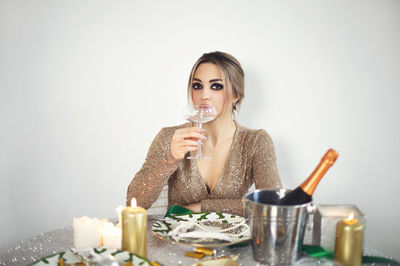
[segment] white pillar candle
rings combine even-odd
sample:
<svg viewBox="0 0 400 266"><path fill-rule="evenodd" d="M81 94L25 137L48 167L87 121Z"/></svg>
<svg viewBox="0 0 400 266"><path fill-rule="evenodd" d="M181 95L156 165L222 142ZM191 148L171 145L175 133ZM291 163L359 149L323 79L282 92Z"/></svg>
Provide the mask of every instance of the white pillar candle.
<svg viewBox="0 0 400 266"><path fill-rule="evenodd" d="M123 211L125 207L120 205L121 206L119 206L114 210L117 212L118 216L118 222L117 226L121 228L122 226L122 211Z"/></svg>
<svg viewBox="0 0 400 266"><path fill-rule="evenodd" d="M88 247L100 247L101 245L102 232L104 225L107 221L107 219L102 219L94 218L92 219L86 216L82 217L73 219L74 246L75 248Z"/></svg>
<svg viewBox="0 0 400 266"><path fill-rule="evenodd" d="M121 227L116 226L115 227L113 223L106 223L104 224L103 235L103 247L110 249L121 249L121 238L122 236Z"/></svg>

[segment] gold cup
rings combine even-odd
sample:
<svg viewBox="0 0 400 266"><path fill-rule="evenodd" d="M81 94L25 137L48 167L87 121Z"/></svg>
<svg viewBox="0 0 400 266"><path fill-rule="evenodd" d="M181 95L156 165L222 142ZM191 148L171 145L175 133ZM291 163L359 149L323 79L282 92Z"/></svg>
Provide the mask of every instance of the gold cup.
<svg viewBox="0 0 400 266"><path fill-rule="evenodd" d="M121 249L129 252L143 257L147 257L147 214L145 209L141 207L136 207L136 201L132 201L132 206L127 206L122 212L122 238Z"/></svg>

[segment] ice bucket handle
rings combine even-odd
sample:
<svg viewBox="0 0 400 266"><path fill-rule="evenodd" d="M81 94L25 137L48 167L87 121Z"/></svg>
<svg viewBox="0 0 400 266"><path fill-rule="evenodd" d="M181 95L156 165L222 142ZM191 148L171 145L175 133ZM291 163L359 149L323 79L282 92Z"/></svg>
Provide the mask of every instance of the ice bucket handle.
<svg viewBox="0 0 400 266"><path fill-rule="evenodd" d="M317 206L312 202L310 202L307 206L307 210L308 214L312 215L313 214L316 212L317 208Z"/></svg>

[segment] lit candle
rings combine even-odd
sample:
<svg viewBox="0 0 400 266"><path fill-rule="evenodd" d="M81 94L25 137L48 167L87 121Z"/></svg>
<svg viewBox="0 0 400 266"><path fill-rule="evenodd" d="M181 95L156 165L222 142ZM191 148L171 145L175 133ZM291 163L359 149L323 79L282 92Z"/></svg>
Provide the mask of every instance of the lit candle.
<svg viewBox="0 0 400 266"><path fill-rule="evenodd" d="M121 235L122 235L120 227L116 226L115 227L113 223L106 223L104 224L103 235L103 247L111 249L121 249Z"/></svg>
<svg viewBox="0 0 400 266"><path fill-rule="evenodd" d="M348 217L337 223L336 235L335 248L335 255L334 257L335 261L339 262L345 266L349 265L354 266L361 265L362 261L363 234L364 229L364 225L354 218L354 214L352 212Z"/></svg>
<svg viewBox="0 0 400 266"><path fill-rule="evenodd" d="M107 220L108 219L102 219L94 218L92 219L86 216L78 218L73 218L73 224L74 246L75 248L88 247L93 247L93 248L101 246L101 240L103 227Z"/></svg>
<svg viewBox="0 0 400 266"><path fill-rule="evenodd" d="M131 206L127 206L122 212L122 249L143 257L147 257L147 216L146 211L144 208L136 206L136 199L132 198L131 202Z"/></svg>

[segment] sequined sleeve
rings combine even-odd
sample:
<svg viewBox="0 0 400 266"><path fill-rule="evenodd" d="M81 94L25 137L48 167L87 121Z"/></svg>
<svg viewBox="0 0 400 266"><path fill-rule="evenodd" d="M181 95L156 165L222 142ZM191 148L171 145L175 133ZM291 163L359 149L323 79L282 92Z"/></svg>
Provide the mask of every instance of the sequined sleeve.
<svg viewBox="0 0 400 266"><path fill-rule="evenodd" d="M258 138L256 146L255 152L252 163L252 173L253 179L256 189L277 189L282 188L282 184L279 175L277 166L274 146L271 138L265 130L259 130Z"/></svg>
<svg viewBox="0 0 400 266"><path fill-rule="evenodd" d="M170 137L171 133L166 131L169 129L163 128L158 134L153 141L151 145L144 163L142 167L133 179L128 187L127 194L126 204L129 205L132 197L136 197L138 206L148 209L157 199L163 187L167 182L169 178L177 168L181 160L176 160L171 153L170 146L171 141Z"/></svg>

